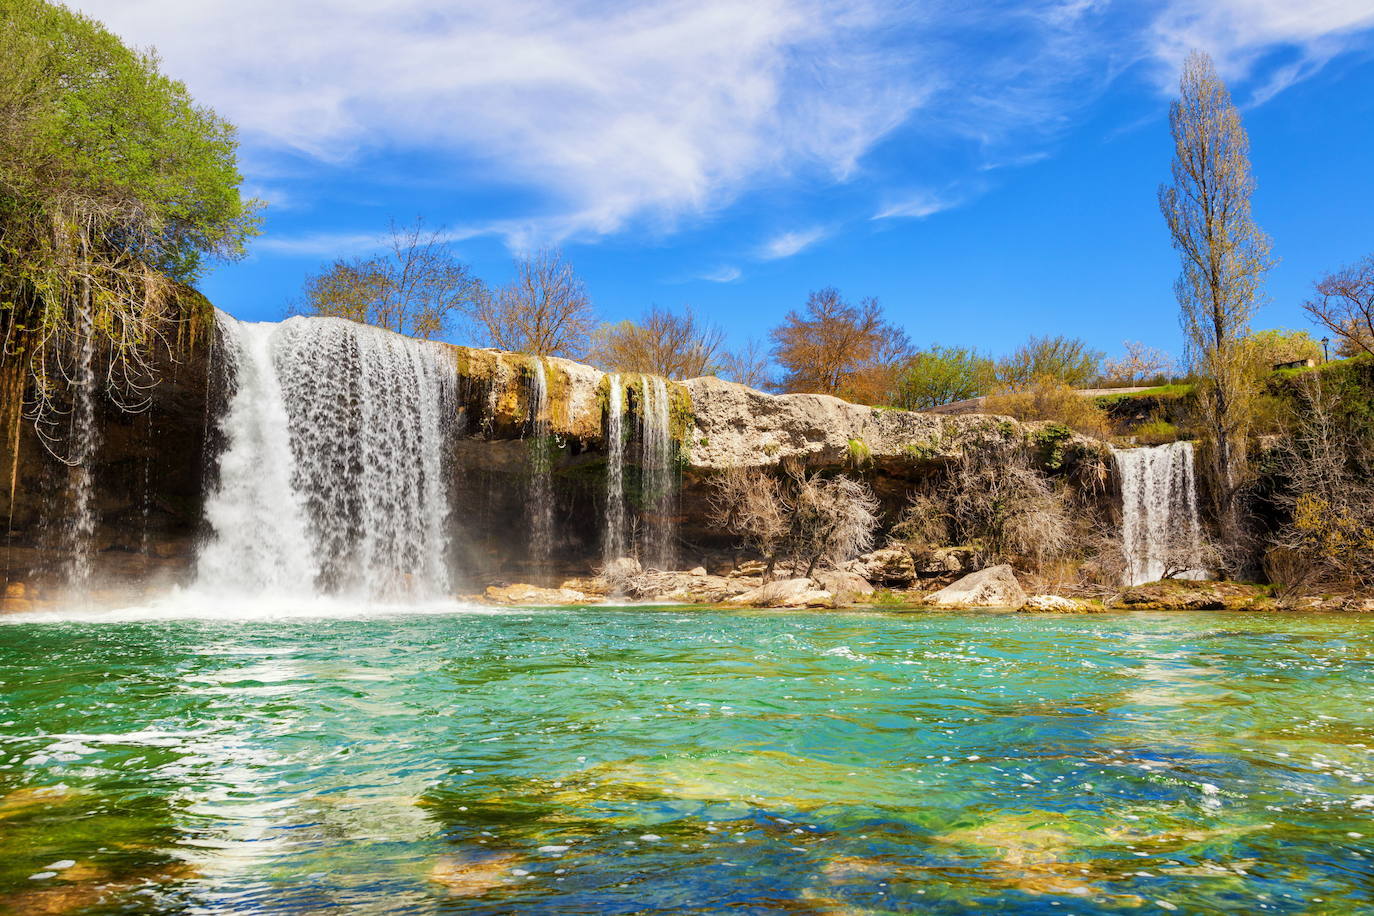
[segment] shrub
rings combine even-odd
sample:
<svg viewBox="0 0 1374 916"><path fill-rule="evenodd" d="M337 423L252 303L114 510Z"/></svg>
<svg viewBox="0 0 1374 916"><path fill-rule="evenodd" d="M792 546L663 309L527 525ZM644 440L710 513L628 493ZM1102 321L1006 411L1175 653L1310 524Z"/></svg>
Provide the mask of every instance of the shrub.
<svg viewBox="0 0 1374 916"><path fill-rule="evenodd" d="M1089 435L1104 437L1110 432L1106 414L1093 400L1082 396L1068 384L1048 376L1041 376L1030 384L1010 388L987 399L985 409L990 413L1006 415L1024 421L1053 421Z"/></svg>

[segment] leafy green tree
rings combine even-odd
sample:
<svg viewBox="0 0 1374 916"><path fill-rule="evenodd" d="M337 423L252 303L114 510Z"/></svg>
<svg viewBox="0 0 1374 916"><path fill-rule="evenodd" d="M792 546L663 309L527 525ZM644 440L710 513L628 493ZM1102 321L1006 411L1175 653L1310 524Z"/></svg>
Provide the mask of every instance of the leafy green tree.
<svg viewBox="0 0 1374 916"><path fill-rule="evenodd" d="M911 410L920 410L981 396L987 393L993 382L994 362L971 348L943 346L936 344L913 354L899 372L893 406Z"/></svg>
<svg viewBox="0 0 1374 916"><path fill-rule="evenodd" d="M1033 336L1014 352L997 363L995 374L999 385L1004 388L1023 388L1036 384L1045 379L1052 379L1072 387L1084 387L1098 377L1104 353L1094 350L1084 340L1061 336Z"/></svg>
<svg viewBox="0 0 1374 916"><path fill-rule="evenodd" d="M6 343L0 361L8 374L31 372L32 413L43 420L76 370L77 354L94 352L106 368L100 375L113 399L126 406L137 406L154 380L152 350L185 307L176 285L194 283L214 259L241 257L247 239L257 232L256 202L241 198L234 128L212 111L193 102L184 85L162 74L156 54L128 48L95 20L42 0L0 0L0 336Z"/></svg>

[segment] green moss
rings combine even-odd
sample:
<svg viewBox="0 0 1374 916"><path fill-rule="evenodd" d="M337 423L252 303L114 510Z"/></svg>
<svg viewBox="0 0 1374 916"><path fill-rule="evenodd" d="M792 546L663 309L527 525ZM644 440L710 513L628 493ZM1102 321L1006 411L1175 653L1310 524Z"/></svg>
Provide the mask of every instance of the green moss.
<svg viewBox="0 0 1374 916"><path fill-rule="evenodd" d="M856 467L864 467L872 463L872 452L868 445L861 439L848 439L848 446L849 460Z"/></svg>
<svg viewBox="0 0 1374 916"><path fill-rule="evenodd" d="M1057 470L1063 467L1065 463L1067 445L1072 441L1074 434L1070 428L1058 423L1049 423L1031 432L1031 439L1043 466L1051 470Z"/></svg>

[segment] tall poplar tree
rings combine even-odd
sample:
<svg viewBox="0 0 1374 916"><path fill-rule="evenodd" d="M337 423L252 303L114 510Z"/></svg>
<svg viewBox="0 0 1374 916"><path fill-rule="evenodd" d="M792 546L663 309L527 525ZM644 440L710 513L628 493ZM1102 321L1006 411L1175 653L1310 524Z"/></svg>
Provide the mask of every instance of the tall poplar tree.
<svg viewBox="0 0 1374 916"><path fill-rule="evenodd" d="M1186 59L1181 76L1179 97L1170 107L1170 121L1175 147L1171 182L1159 188L1159 205L1183 264L1175 287L1190 362L1199 379L1199 401L1210 439L1207 450L1210 490L1225 541L1239 544L1243 534L1241 493L1247 479L1247 436L1250 431L1259 384L1257 368L1242 343L1260 299L1263 277L1272 264L1269 240L1252 219L1251 198L1255 185L1250 166L1248 138L1227 88L1207 55L1196 51Z"/></svg>

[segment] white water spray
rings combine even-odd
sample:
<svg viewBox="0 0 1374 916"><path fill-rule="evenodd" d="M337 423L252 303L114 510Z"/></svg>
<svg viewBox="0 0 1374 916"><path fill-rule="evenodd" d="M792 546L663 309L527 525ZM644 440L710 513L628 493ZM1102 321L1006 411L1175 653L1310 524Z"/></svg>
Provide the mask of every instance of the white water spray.
<svg viewBox="0 0 1374 916"><path fill-rule="evenodd" d="M1156 447L1114 450L1122 497L1123 548L1127 564L1127 585L1135 585L1155 581L1165 577L1198 579L1206 577L1202 557L1202 533L1198 510L1193 445L1186 441Z"/></svg>
<svg viewBox="0 0 1374 916"><path fill-rule="evenodd" d="M442 462L456 387L456 369L440 346L343 320L294 318L280 324L247 324L220 314L219 323L235 390L220 426L226 440L218 485L207 501L206 516L214 532L199 554L197 587L239 593L359 593L382 598L437 596L448 592L448 496Z"/></svg>

